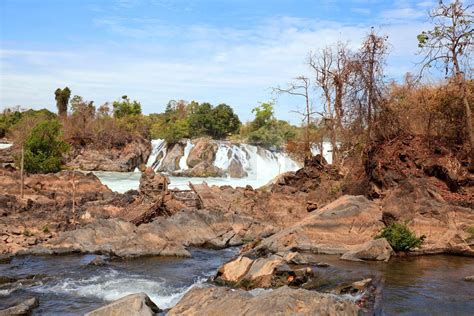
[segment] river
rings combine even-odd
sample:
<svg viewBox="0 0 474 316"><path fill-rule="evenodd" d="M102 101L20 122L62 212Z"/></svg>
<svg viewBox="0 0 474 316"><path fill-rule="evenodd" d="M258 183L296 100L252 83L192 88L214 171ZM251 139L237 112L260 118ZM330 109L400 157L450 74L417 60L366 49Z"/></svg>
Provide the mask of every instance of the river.
<svg viewBox="0 0 474 316"><path fill-rule="evenodd" d="M219 266L237 253L237 249L231 248L222 250L192 250L193 258L170 258L150 257L127 260L112 261L105 266L87 266L95 255L37 256L15 257L11 263L0 264L0 275L21 280L16 282L0 285L0 309L7 307L19 300L34 296L39 298L40 306L33 313L37 315L80 315L130 293L146 292L160 308L168 308L174 305L190 287L199 285L216 272ZM324 291L342 283L354 281L369 277L373 279L378 289L374 310L369 311L378 315L471 315L474 310L474 284L463 280L465 276L474 274L474 258L438 255L434 256L394 258L388 263L365 262L361 263L341 261L335 256L325 256L321 255L319 259L330 264L328 268L319 268L320 290Z"/></svg>

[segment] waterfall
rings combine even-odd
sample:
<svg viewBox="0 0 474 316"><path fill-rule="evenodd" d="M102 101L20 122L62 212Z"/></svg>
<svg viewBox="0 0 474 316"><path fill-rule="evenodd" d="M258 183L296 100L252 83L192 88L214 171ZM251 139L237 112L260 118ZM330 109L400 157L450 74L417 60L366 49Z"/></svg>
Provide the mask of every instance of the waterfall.
<svg viewBox="0 0 474 316"><path fill-rule="evenodd" d="M332 164L332 146L330 142L325 141L324 143L323 141L323 154L322 154L326 161L330 164ZM316 144L312 144L311 149L311 153L314 155L320 154L320 151L317 145Z"/></svg>
<svg viewBox="0 0 474 316"><path fill-rule="evenodd" d="M245 144L235 144L225 141L215 141L218 146L213 164L224 171L225 175L229 176L229 169L234 168L242 168L245 178L251 180L256 180L267 181L280 174L289 171L295 171L302 167L285 153L281 152L272 152L266 149L256 146ZM167 153L167 145L165 141L161 139L152 140L152 152L146 166L152 166L155 170L159 169ZM179 171L183 171L188 169L187 160L194 146L192 140L186 140L186 144L183 151L184 153L179 159Z"/></svg>
<svg viewBox="0 0 474 316"><path fill-rule="evenodd" d="M194 146L194 144L192 144L191 140L188 139L186 145L186 146L184 149L184 153L179 162L179 166L181 170L185 170L188 169L187 160L188 157L191 150Z"/></svg>

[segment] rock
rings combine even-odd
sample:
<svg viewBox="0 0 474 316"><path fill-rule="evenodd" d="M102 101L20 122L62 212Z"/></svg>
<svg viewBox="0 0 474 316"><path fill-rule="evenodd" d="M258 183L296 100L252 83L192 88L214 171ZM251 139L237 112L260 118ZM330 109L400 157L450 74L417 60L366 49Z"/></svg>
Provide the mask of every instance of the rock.
<svg viewBox="0 0 474 316"><path fill-rule="evenodd" d="M39 302L37 298L30 298L17 305L14 306L3 310L0 310L0 316L4 316L23 315L30 315L32 310L38 306Z"/></svg>
<svg viewBox="0 0 474 316"><path fill-rule="evenodd" d="M474 282L474 275L470 275L472 276L468 276L464 278L465 281Z"/></svg>
<svg viewBox="0 0 474 316"><path fill-rule="evenodd" d="M268 258L259 258L254 261L251 266L249 270L245 275L243 279L245 282L247 288L254 288L261 287L263 288L272 286L272 281L274 274L276 268L280 265L284 263L284 260L278 256L274 255Z"/></svg>
<svg viewBox="0 0 474 316"><path fill-rule="evenodd" d="M223 265L219 270L217 276L219 279L223 281L235 283L241 280L248 271L250 267L253 262L250 258L240 256L236 259Z"/></svg>
<svg viewBox="0 0 474 316"><path fill-rule="evenodd" d="M128 295L113 302L107 305L97 309L85 314L85 316L120 316L124 315L131 316L153 316L162 311L151 300L145 293L139 293L135 294Z"/></svg>
<svg viewBox="0 0 474 316"><path fill-rule="evenodd" d="M385 238L379 238L381 239L371 240L365 243L356 249L351 251L347 252L341 256L341 259L351 261L357 261L368 260L383 261L387 262L394 253L393 249Z"/></svg>
<svg viewBox="0 0 474 316"><path fill-rule="evenodd" d="M357 315L359 310L356 304L350 301L339 298L333 295L320 293L301 289L293 289L285 286L271 291L262 291L255 295L243 290L235 290L221 287L193 288L169 311L168 316L179 315L288 315Z"/></svg>
<svg viewBox="0 0 474 316"><path fill-rule="evenodd" d="M202 161L193 167L193 168L182 171L179 171L178 175L182 176L193 177L221 177L224 175L224 171L221 169L206 161Z"/></svg>
<svg viewBox="0 0 474 316"><path fill-rule="evenodd" d="M187 160L187 164L189 168L193 168L199 164L205 162L211 165L214 163L216 154L218 147L216 143L209 139L203 138L197 138L199 139L193 140L194 146L189 153Z"/></svg>
<svg viewBox="0 0 474 316"><path fill-rule="evenodd" d="M136 138L121 148L96 148L87 146L82 148L76 148L73 152L73 157L69 159L66 166L71 169L77 169L89 171L111 171L126 172L134 170L142 164L146 163L151 151L151 143L147 140L143 138Z"/></svg>
<svg viewBox="0 0 474 316"><path fill-rule="evenodd" d="M105 266L107 263L103 256L97 256L86 265L90 266Z"/></svg>
<svg viewBox="0 0 474 316"><path fill-rule="evenodd" d="M372 279L371 278L367 278L359 281L353 282L351 286L356 289L360 291L364 290L372 281Z"/></svg>
<svg viewBox="0 0 474 316"><path fill-rule="evenodd" d="M421 254L429 254L444 253L473 256L474 254L474 244L468 240L472 237L465 228L474 227L474 213L472 209L451 204L438 196L439 189L426 179L411 179L402 182L399 186L387 192L381 204L383 212L383 219L387 225L393 222L407 223L408 227L418 236L426 236L420 248L411 250Z"/></svg>
<svg viewBox="0 0 474 316"><path fill-rule="evenodd" d="M161 163L158 170L160 172L168 172L170 173L180 169L179 163L181 158L184 154L184 149L186 146L186 140L182 140L174 144L168 145L167 149L166 154Z"/></svg>
<svg viewBox="0 0 474 316"><path fill-rule="evenodd" d="M230 177L235 178L242 178L247 176L248 175L247 173L244 169L240 161L236 160L237 159L232 159L227 169L227 173Z"/></svg>
<svg viewBox="0 0 474 316"><path fill-rule="evenodd" d="M219 249L231 246L241 245L244 237L255 239L262 235L267 235L269 231L273 231L274 227L266 222L258 223L250 216L240 215L229 212L224 212L217 210L204 210L184 210L167 217L156 217L153 222L138 226L118 219L98 220L73 231L62 232L57 236L37 246L23 251L22 253L45 254L57 254L74 252L108 254L123 257L132 257L152 255L171 256L191 256L185 247L205 247Z"/></svg>
<svg viewBox="0 0 474 316"><path fill-rule="evenodd" d="M289 251L295 251L312 253L331 254L343 254L351 250L355 250L362 244L373 239L373 238L384 226L381 221L382 213L378 205L362 196L344 196L316 211L308 214L305 218L293 225L284 229L277 233L263 240L259 245L248 253L256 253L268 251L273 253Z"/></svg>
<svg viewBox="0 0 474 316"><path fill-rule="evenodd" d="M168 189L169 179L165 176L159 173L155 173L152 168L147 168L142 174L140 178L139 190L139 194L146 196L151 197L158 195L162 196L162 195L167 193Z"/></svg>

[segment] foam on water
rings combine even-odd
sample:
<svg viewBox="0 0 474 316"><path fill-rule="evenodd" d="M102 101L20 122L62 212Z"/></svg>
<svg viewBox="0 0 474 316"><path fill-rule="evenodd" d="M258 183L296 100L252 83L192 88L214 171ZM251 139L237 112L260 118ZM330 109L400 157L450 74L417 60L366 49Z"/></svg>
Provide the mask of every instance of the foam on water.
<svg viewBox="0 0 474 316"><path fill-rule="evenodd" d="M110 268L108 272L82 279L77 279L67 278L59 281L58 283L38 286L33 288L32 290L39 293L47 293L62 294L83 297L92 297L107 301L113 301L130 294L142 292L146 293L159 308L163 309L170 308L176 304L183 295L193 287L205 282L205 278L197 278L195 282L190 286L178 288L167 285L166 280L155 280L147 279L142 276L132 274L125 276Z"/></svg>

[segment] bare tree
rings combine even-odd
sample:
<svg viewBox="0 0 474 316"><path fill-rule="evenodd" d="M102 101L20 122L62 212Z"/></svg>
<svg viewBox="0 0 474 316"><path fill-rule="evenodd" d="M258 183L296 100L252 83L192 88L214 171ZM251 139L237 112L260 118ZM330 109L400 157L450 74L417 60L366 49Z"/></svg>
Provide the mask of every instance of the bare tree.
<svg viewBox="0 0 474 316"><path fill-rule="evenodd" d="M359 95L357 105L361 115L365 115L365 120L360 121L365 122L367 130L367 142L372 141L374 123L381 104L384 85L384 79L383 68L385 64L385 58L388 50L387 41L387 37L378 35L373 28L372 28L363 43L352 64L356 74L353 82L357 86L355 90Z"/></svg>
<svg viewBox="0 0 474 316"><path fill-rule="evenodd" d="M288 84L286 88L277 87L272 90L275 92L281 94L286 94L303 97L305 101L304 111L297 110L291 112L294 112L302 116L305 127L305 158L311 157L311 146L310 131L311 121L312 117L316 112L312 110L312 104L309 93L311 83L310 79L304 76L299 76L295 78L294 77L294 81Z"/></svg>
<svg viewBox="0 0 474 316"><path fill-rule="evenodd" d="M327 47L318 54L311 54L309 58L309 65L315 73L315 84L322 92L324 115L324 120L329 131L332 149L332 159L334 164L338 164L338 154L337 141L338 135L343 129L344 106L343 102L348 88L348 80L352 70L350 55L346 47L343 43L339 42L332 47Z"/></svg>
<svg viewBox="0 0 474 316"><path fill-rule="evenodd" d="M468 99L468 94L465 73L461 67L468 64L473 49L474 37L474 19L473 4L465 5L459 0L456 0L449 4L439 1L439 6L430 13L430 17L434 26L433 30L425 31L418 35L419 46L425 55L423 62L422 73L425 68L433 65L444 68L446 75L452 75L459 88L461 98L465 107L466 126L470 148L469 163L469 171L474 172L474 134L472 123L472 115L470 105Z"/></svg>

